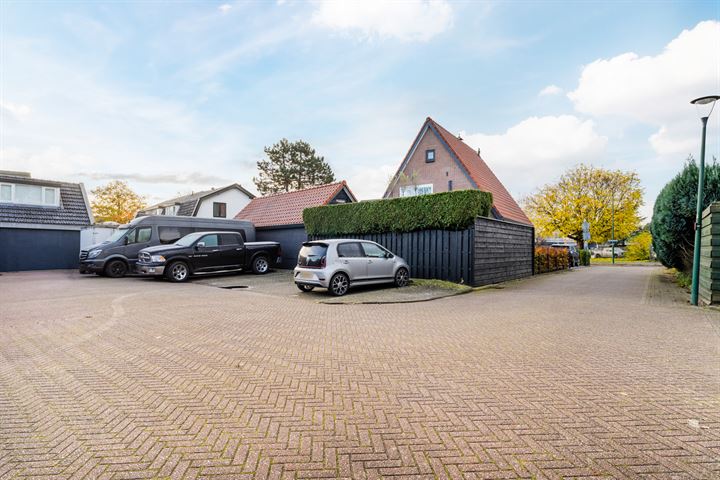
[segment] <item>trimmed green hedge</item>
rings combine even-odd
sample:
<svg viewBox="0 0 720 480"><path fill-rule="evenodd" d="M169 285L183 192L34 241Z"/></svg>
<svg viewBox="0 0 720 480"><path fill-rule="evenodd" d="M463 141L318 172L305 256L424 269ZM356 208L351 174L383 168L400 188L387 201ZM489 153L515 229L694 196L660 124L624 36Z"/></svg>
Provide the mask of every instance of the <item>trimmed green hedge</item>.
<svg viewBox="0 0 720 480"><path fill-rule="evenodd" d="M391 232L407 232L425 229L462 230L472 225L477 216L489 216L492 204L492 197L491 193L475 190L458 191L393 199L368 201L309 208L304 210L303 219L307 233L313 235L360 234Z"/></svg>

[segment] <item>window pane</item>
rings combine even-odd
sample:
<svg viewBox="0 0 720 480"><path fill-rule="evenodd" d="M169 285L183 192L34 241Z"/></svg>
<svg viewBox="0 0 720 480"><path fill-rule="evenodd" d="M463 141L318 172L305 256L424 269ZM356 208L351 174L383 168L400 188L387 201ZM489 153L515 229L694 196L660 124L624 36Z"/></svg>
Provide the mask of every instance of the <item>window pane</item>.
<svg viewBox="0 0 720 480"><path fill-rule="evenodd" d="M323 258L325 258L327 251L327 244L304 244L300 251L298 258L298 266L305 267L321 267Z"/></svg>
<svg viewBox="0 0 720 480"><path fill-rule="evenodd" d="M385 258L385 251L377 245L369 243L363 243L362 245L364 250L367 257L381 258Z"/></svg>
<svg viewBox="0 0 720 480"><path fill-rule="evenodd" d="M150 227L139 228L137 235L137 243L142 243L147 242L150 240L151 236L152 228Z"/></svg>
<svg viewBox="0 0 720 480"><path fill-rule="evenodd" d="M239 245L239 236L234 234L221 234L221 244L224 246L231 245L235 245L235 246Z"/></svg>
<svg viewBox="0 0 720 480"><path fill-rule="evenodd" d="M42 190L42 186L30 185L25 185L17 184L15 187L15 202L18 203L42 205L43 203Z"/></svg>
<svg viewBox="0 0 720 480"><path fill-rule="evenodd" d="M56 197L56 190L53 188L45 188L44 191L44 203L47 205L55 205L57 204Z"/></svg>
<svg viewBox="0 0 720 480"><path fill-rule="evenodd" d="M213 215L214 217L225 218L226 216L226 203L217 202L213 202Z"/></svg>
<svg viewBox="0 0 720 480"><path fill-rule="evenodd" d="M167 244L175 243L178 240L188 234L193 233L193 229L188 227L183 227L165 226L163 227L158 227L158 231L159 235L160 243Z"/></svg>
<svg viewBox="0 0 720 480"><path fill-rule="evenodd" d="M205 243L206 248L207 247L213 247L218 246L219 242L218 241L218 235L216 234L210 234L212 235L207 235L203 237L200 241Z"/></svg>
<svg viewBox="0 0 720 480"><path fill-rule="evenodd" d="M417 185L415 191L416 195L420 195L431 194L433 193L433 185L431 184L427 184L425 185Z"/></svg>
<svg viewBox="0 0 720 480"><path fill-rule="evenodd" d="M11 202L12 200L12 186L10 185L0 185L0 201L5 202Z"/></svg>
<svg viewBox="0 0 720 480"><path fill-rule="evenodd" d="M339 257L362 257L364 256L359 244L360 243L354 242L347 243L343 243L338 245L337 250Z"/></svg>

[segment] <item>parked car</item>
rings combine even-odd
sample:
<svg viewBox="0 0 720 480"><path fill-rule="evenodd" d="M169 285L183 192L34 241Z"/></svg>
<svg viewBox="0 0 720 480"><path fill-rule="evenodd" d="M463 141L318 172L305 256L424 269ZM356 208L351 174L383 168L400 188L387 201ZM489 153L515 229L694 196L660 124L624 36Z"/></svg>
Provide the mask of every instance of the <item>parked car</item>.
<svg viewBox="0 0 720 480"><path fill-rule="evenodd" d="M185 282L193 274L237 270L251 270L257 274L265 274L274 266L281 262L280 244L276 242L244 242L242 235L236 232L216 231L214 232L198 232L187 235L171 245L160 245L143 249L139 253L137 268L139 274L151 276L164 276L172 282Z"/></svg>
<svg viewBox="0 0 720 480"><path fill-rule="evenodd" d="M139 217L127 224L122 226L104 242L88 246L80 252L80 262L79 269L80 273L94 273L115 278L124 276L134 271L138 258L139 251L148 247L166 244L172 244L188 234L199 231L231 231L240 233L245 241L255 241L255 229L253 223L247 221L159 215Z"/></svg>
<svg viewBox="0 0 720 480"><path fill-rule="evenodd" d="M560 248L568 251L568 255L569 263L570 267L576 267L580 265L580 255L578 250L576 246L571 244L561 243L555 243L550 246L554 248Z"/></svg>
<svg viewBox="0 0 720 480"><path fill-rule="evenodd" d="M333 295L340 296L345 294L351 286L385 283L393 283L398 287L406 286L409 282L409 267L405 261L377 243L364 240L342 239L304 242L299 253L297 266L294 270L294 280L298 288L305 293L311 291L316 287L327 288Z"/></svg>
<svg viewBox="0 0 720 480"><path fill-rule="evenodd" d="M604 247L602 248L598 248L593 251L593 257L598 258L612 258L613 253L612 252L612 247ZM615 258L619 258L624 257L624 249L617 247L615 247Z"/></svg>

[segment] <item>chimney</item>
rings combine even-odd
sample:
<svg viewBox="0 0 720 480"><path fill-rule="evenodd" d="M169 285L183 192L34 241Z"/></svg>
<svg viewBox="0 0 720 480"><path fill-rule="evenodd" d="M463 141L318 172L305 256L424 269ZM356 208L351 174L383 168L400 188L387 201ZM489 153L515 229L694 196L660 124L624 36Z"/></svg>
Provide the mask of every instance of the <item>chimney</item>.
<svg viewBox="0 0 720 480"><path fill-rule="evenodd" d="M481 149L479 148L477 148L477 155L480 156L481 156Z"/></svg>
<svg viewBox="0 0 720 480"><path fill-rule="evenodd" d="M457 136L458 141L459 140L462 141L463 139L459 133Z"/></svg>

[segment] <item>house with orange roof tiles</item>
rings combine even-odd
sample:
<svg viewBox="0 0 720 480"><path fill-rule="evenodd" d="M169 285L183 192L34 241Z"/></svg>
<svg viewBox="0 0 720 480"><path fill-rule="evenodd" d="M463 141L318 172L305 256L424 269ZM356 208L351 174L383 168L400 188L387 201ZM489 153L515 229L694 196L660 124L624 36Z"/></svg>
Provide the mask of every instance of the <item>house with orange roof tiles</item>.
<svg viewBox="0 0 720 480"><path fill-rule="evenodd" d="M428 116L384 194L384 198L393 198L458 190L475 189L490 192L493 196L492 216L497 219L529 225L533 225L518 204L476 151L436 122Z"/></svg>
<svg viewBox="0 0 720 480"><path fill-rule="evenodd" d="M283 256L282 268L293 268L296 264L298 254L302 244L307 238L303 222L303 210L312 207L335 204L356 202L357 200L345 181L294 191L253 198L234 218L238 220L247 220L253 222L256 228L256 241L278 241L281 245Z"/></svg>

